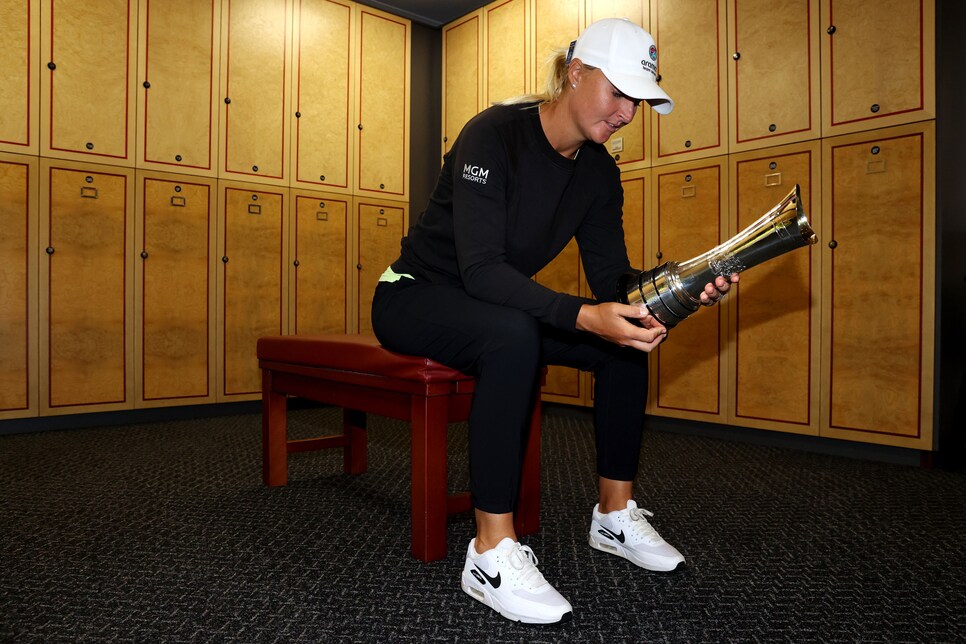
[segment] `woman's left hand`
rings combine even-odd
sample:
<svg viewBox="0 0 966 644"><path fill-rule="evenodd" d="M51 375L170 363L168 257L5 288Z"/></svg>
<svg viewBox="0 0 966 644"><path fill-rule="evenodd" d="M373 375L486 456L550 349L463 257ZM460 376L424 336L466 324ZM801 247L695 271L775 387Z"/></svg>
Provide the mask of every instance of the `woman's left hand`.
<svg viewBox="0 0 966 644"><path fill-rule="evenodd" d="M712 306L723 298L725 294L729 291L731 284L739 282L739 275L736 273L727 278L718 276L713 283L708 283L700 296L701 304L705 306Z"/></svg>

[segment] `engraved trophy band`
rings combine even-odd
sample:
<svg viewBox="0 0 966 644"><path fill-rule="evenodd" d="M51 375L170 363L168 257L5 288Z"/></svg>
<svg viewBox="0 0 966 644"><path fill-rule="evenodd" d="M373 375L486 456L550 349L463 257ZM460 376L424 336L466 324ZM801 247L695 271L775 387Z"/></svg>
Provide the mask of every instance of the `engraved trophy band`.
<svg viewBox="0 0 966 644"><path fill-rule="evenodd" d="M701 255L682 263L668 262L644 272L634 270L624 274L617 282L617 300L627 304L645 304L653 316L669 329L686 319L701 305L700 296L706 285L718 276L726 277L746 270L795 249L817 243L817 236L810 226L801 204L800 188L797 184L780 202L747 228L724 243Z"/></svg>

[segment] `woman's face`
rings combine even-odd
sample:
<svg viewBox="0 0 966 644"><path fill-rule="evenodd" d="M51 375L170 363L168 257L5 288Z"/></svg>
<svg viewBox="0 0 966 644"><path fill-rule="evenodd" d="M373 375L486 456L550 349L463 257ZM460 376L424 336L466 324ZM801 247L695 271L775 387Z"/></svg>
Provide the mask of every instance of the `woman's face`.
<svg viewBox="0 0 966 644"><path fill-rule="evenodd" d="M634 118L640 102L621 93L606 77L599 69L589 69L582 67L577 72L575 82L577 86L572 92L573 112L577 127L586 140L591 140L603 144L616 132Z"/></svg>

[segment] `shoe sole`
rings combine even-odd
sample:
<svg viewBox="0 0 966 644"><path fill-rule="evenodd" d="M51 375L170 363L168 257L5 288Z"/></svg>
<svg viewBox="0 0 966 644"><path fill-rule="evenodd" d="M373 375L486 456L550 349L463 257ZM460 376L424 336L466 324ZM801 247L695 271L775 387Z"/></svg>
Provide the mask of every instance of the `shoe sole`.
<svg viewBox="0 0 966 644"><path fill-rule="evenodd" d="M530 624L557 624L569 621L572 617L572 611L568 611L556 619L548 619L534 618L517 614L504 608L497 598L490 593L469 583L463 578L461 578L461 587L464 592L472 598L491 608L507 619L512 621Z"/></svg>
<svg viewBox="0 0 966 644"><path fill-rule="evenodd" d="M647 562L633 552L620 546L611 545L613 544L596 539L593 533L590 533L588 539L589 545L593 548L602 552L615 555L625 559L640 567L653 572L670 573L686 567L686 563L682 560L671 567L663 566Z"/></svg>

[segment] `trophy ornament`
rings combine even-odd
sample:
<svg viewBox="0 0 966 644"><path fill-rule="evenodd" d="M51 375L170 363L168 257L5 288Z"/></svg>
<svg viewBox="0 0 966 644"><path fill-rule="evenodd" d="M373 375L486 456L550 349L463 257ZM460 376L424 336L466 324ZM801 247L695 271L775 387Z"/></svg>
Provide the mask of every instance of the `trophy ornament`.
<svg viewBox="0 0 966 644"><path fill-rule="evenodd" d="M701 305L700 296L706 285L718 276L728 277L796 249L817 243L817 236L811 227L802 208L799 185L796 185L779 203L748 227L724 243L701 255L682 263L670 261L644 272L634 270L624 274L617 282L617 300L626 304L644 304L651 314L667 328L672 328L692 314Z"/></svg>

